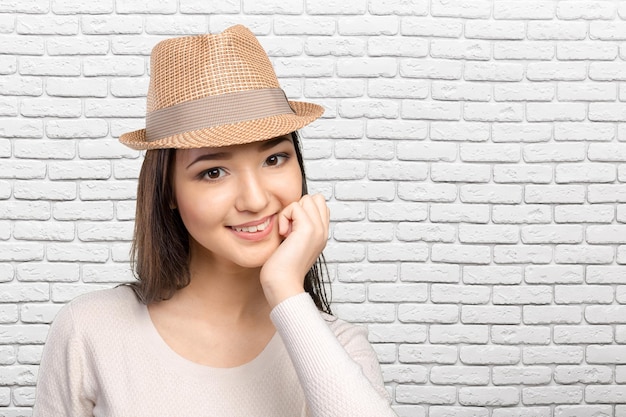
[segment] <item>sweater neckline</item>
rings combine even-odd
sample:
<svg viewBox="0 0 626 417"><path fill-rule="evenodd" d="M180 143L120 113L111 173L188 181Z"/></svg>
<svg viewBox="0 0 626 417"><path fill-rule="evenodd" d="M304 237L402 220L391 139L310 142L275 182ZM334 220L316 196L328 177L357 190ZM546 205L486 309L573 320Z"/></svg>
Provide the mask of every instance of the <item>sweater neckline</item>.
<svg viewBox="0 0 626 417"><path fill-rule="evenodd" d="M180 355L171 348L160 335L149 314L147 306L143 303L139 303L138 319L147 346L150 346L153 353L161 364L173 368L178 372L183 372L187 374L194 374L202 377L207 376L214 376L239 378L253 374L266 372L272 368L285 349L282 343L280 336L276 331L270 340L259 354L254 358L248 362L234 367L214 367L197 363L190 360Z"/></svg>

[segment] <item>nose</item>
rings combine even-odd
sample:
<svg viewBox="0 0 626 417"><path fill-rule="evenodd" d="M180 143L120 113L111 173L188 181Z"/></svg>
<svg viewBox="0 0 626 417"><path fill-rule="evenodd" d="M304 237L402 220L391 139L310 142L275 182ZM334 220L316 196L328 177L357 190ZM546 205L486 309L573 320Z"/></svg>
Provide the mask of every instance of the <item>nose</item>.
<svg viewBox="0 0 626 417"><path fill-rule="evenodd" d="M253 171L247 171L241 175L240 178L235 206L238 211L260 212L267 206L270 200L268 191L261 178Z"/></svg>

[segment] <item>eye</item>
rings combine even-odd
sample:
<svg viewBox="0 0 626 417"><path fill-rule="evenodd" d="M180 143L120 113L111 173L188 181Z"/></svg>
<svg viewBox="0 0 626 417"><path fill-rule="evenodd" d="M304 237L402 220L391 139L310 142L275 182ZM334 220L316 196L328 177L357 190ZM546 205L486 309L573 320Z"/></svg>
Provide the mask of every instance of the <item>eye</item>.
<svg viewBox="0 0 626 417"><path fill-rule="evenodd" d="M207 170L206 170L201 173L201 176L203 179L214 180L220 179L225 173L225 171L221 168L211 168Z"/></svg>
<svg viewBox="0 0 626 417"><path fill-rule="evenodd" d="M283 164L289 157L288 155L284 154L273 154L266 159L265 164L265 165L270 166L278 166Z"/></svg>

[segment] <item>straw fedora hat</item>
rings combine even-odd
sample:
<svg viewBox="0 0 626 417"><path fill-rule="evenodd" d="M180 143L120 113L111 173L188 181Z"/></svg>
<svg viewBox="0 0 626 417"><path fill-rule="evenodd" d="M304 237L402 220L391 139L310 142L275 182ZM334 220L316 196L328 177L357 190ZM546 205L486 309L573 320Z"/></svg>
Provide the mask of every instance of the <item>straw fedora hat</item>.
<svg viewBox="0 0 626 417"><path fill-rule="evenodd" d="M322 115L323 107L312 103L288 101L280 85L267 55L251 31L244 26L238 25L229 28L218 34L181 37L161 41L153 48L151 56L151 77L147 97L146 128L120 135L120 142L134 149L185 148L218 147L249 143L269 139L292 132L310 123Z"/></svg>

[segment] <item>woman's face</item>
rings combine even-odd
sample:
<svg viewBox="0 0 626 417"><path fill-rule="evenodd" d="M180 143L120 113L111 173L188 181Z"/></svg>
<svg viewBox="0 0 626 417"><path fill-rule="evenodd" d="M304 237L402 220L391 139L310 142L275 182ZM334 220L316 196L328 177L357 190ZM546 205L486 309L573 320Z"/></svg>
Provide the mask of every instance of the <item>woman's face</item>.
<svg viewBox="0 0 626 417"><path fill-rule="evenodd" d="M291 135L286 135L268 141L225 147L176 150L172 182L176 206L190 236L190 252L193 257L200 256L211 262L254 268L262 266L283 240L278 232L276 216L285 206L300 199L302 195L302 177Z"/></svg>

